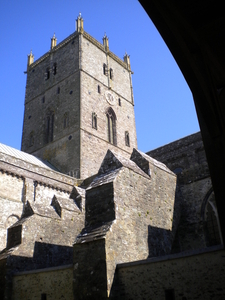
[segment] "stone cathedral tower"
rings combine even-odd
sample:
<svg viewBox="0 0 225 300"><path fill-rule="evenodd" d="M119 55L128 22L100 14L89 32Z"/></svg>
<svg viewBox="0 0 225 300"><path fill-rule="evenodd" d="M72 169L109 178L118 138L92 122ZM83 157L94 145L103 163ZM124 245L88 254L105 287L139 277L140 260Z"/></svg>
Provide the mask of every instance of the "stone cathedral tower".
<svg viewBox="0 0 225 300"><path fill-rule="evenodd" d="M32 52L28 57L26 93L22 141L22 150L48 161L60 171L78 178L89 177L97 172L108 148L128 158L134 148L137 148L136 130L135 126L134 107L130 62L129 56L126 54L123 61L110 51L107 36L103 36L103 44L100 43L83 30L83 20L80 15L76 21L76 31L58 45L55 35L51 38L51 50L35 61Z"/></svg>

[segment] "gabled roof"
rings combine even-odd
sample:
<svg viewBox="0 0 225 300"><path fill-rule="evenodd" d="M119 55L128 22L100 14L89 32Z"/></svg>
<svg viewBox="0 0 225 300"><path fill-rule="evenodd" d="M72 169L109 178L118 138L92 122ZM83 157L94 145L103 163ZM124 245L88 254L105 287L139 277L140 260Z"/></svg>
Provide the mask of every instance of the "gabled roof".
<svg viewBox="0 0 225 300"><path fill-rule="evenodd" d="M119 172L123 167L127 168L140 175L144 177L149 179L150 177L143 171L138 167L136 163L131 160L127 159L122 156L118 154L116 154L110 150L108 150L99 170L97 175L93 180L86 190L93 188L100 185L106 184L113 181L116 177Z"/></svg>
<svg viewBox="0 0 225 300"><path fill-rule="evenodd" d="M137 158L138 156L151 164L160 169L166 171L166 172L171 174L172 175L176 175L164 164L144 153L139 150L135 149L134 148L131 156L131 160L133 160L137 163L138 163L135 157Z"/></svg>
<svg viewBox="0 0 225 300"><path fill-rule="evenodd" d="M128 169L132 170L136 173L141 175L144 177L149 178L149 176L137 166L135 162L111 151L112 150L108 150L106 155L103 161L99 170L98 175L106 174L107 173L114 170L124 167L128 168Z"/></svg>
<svg viewBox="0 0 225 300"><path fill-rule="evenodd" d="M78 207L74 201L75 200L71 199L68 195L68 198L64 197L59 197L54 195L53 199L52 200L51 206L55 207L54 206L54 202L56 201L59 205L61 209L65 209L69 211L76 211L80 212L79 208Z"/></svg>
<svg viewBox="0 0 225 300"><path fill-rule="evenodd" d="M52 206L44 206L41 204L33 203L29 203L31 202L27 201L24 207L24 210L22 216L22 220L27 217L34 215L34 214L50 218L59 219L59 217L55 210ZM11 226L11 227L18 223L19 221L18 222Z"/></svg>

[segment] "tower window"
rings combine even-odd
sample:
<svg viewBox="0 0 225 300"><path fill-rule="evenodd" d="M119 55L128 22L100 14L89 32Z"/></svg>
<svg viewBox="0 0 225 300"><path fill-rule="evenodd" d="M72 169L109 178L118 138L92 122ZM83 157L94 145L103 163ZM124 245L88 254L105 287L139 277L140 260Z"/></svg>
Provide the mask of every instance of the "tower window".
<svg viewBox="0 0 225 300"><path fill-rule="evenodd" d="M42 103L45 103L45 96L43 96L42 101Z"/></svg>
<svg viewBox="0 0 225 300"><path fill-rule="evenodd" d="M34 133L33 130L30 134L29 139L29 147L33 146L34 144Z"/></svg>
<svg viewBox="0 0 225 300"><path fill-rule="evenodd" d="M50 77L50 68L47 68L45 74L45 80L48 80Z"/></svg>
<svg viewBox="0 0 225 300"><path fill-rule="evenodd" d="M110 79L113 80L113 70L114 69L110 68Z"/></svg>
<svg viewBox="0 0 225 300"><path fill-rule="evenodd" d="M69 125L69 117L67 111L64 115L63 125L64 129L68 127Z"/></svg>
<svg viewBox="0 0 225 300"><path fill-rule="evenodd" d="M46 132L46 143L52 142L53 140L54 123L54 112L49 112L47 117Z"/></svg>
<svg viewBox="0 0 225 300"><path fill-rule="evenodd" d="M101 89L99 84L98 87L98 93L101 93Z"/></svg>
<svg viewBox="0 0 225 300"><path fill-rule="evenodd" d="M53 68L53 75L56 75L57 73L57 65L58 64L54 63Z"/></svg>
<svg viewBox="0 0 225 300"><path fill-rule="evenodd" d="M42 293L41 296L41 300L47 300L47 294L46 293Z"/></svg>
<svg viewBox="0 0 225 300"><path fill-rule="evenodd" d="M106 64L104 62L103 67L103 74L107 76L108 74L108 69Z"/></svg>
<svg viewBox="0 0 225 300"><path fill-rule="evenodd" d="M118 102L119 106L121 106L121 99L119 97Z"/></svg>
<svg viewBox="0 0 225 300"><path fill-rule="evenodd" d="M110 107L107 112L106 115L107 119L108 139L109 143L115 145L117 144L116 133L116 117L115 113L111 107Z"/></svg>
<svg viewBox="0 0 225 300"><path fill-rule="evenodd" d="M129 147L130 147L130 144L129 133L127 130L125 133L125 145Z"/></svg>
<svg viewBox="0 0 225 300"><path fill-rule="evenodd" d="M165 290L165 300L175 300L175 298L174 289L169 289Z"/></svg>
<svg viewBox="0 0 225 300"><path fill-rule="evenodd" d="M57 94L60 94L60 87L58 87L57 90Z"/></svg>
<svg viewBox="0 0 225 300"><path fill-rule="evenodd" d="M96 129L97 131L97 117L96 113L92 113L92 128Z"/></svg>

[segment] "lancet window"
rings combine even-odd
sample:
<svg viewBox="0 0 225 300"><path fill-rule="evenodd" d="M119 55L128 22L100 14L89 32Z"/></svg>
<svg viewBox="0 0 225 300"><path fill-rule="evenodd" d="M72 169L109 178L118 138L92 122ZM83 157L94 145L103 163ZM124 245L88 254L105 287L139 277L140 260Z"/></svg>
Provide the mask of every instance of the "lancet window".
<svg viewBox="0 0 225 300"><path fill-rule="evenodd" d="M106 116L107 118L107 127L108 139L109 143L114 144L112 145L117 145L116 130L116 117L115 113L111 107L107 110Z"/></svg>

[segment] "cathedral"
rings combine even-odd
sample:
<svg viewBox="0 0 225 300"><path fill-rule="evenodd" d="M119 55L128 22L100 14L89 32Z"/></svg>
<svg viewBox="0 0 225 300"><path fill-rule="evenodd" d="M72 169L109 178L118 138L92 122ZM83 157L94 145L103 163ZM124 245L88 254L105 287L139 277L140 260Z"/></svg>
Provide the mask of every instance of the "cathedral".
<svg viewBox="0 0 225 300"><path fill-rule="evenodd" d="M102 44L84 31L83 19L80 15L76 21L76 31L58 44L55 34L51 39L50 50L34 62L32 51L28 57L24 116L21 152L0 143L0 299L125 299L225 299L224 280L225 276L223 243L215 199L203 144L200 132L154 150L144 153L137 149L131 64L129 55L125 54L122 60L110 51L108 39L105 34Z"/></svg>

